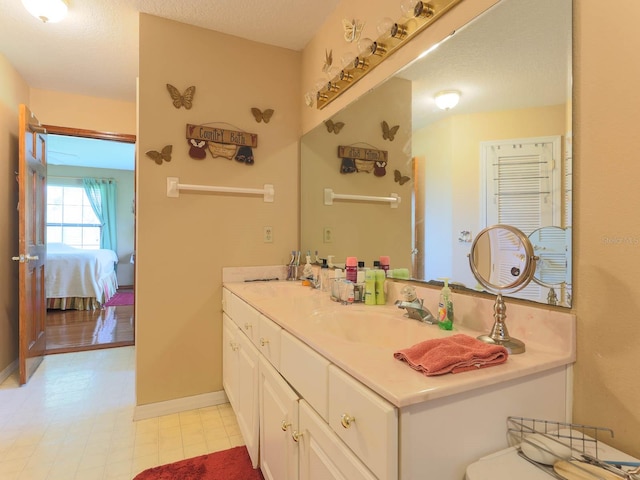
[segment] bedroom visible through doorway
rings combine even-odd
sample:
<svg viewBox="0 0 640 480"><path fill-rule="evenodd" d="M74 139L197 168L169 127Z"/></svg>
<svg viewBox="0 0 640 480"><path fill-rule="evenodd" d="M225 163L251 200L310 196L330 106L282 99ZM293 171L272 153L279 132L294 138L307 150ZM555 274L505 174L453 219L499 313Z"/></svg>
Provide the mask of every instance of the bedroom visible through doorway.
<svg viewBox="0 0 640 480"><path fill-rule="evenodd" d="M47 263L45 268L47 305L47 354L129 345L135 344L134 306L128 302L106 303L118 294L134 293L135 284L134 266L135 250L135 136L46 125L48 136L47 161Z"/></svg>

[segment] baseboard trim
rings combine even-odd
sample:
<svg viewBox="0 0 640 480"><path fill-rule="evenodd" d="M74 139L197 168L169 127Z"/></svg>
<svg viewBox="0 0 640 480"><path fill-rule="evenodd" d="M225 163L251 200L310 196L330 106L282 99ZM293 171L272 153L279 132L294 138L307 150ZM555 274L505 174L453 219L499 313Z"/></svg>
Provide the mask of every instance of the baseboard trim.
<svg viewBox="0 0 640 480"><path fill-rule="evenodd" d="M133 420L135 421L167 415L195 409L223 404L229 402L224 389L220 391L166 401L142 405L137 405L134 410Z"/></svg>
<svg viewBox="0 0 640 480"><path fill-rule="evenodd" d="M4 382L4 381L12 375L14 371L18 369L18 359L15 359L14 361L10 363L7 367L0 372L0 383Z"/></svg>

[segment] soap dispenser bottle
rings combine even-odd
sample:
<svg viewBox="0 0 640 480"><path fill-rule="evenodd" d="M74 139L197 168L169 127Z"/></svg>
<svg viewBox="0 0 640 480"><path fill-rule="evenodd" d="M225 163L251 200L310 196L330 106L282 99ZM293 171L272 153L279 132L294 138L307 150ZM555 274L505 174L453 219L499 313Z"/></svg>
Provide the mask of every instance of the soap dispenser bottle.
<svg viewBox="0 0 640 480"><path fill-rule="evenodd" d="M454 315L453 306L453 300L451 291L448 285L448 278L440 278L444 281L444 285L440 293L438 312L439 328L446 330L452 330L453 328Z"/></svg>

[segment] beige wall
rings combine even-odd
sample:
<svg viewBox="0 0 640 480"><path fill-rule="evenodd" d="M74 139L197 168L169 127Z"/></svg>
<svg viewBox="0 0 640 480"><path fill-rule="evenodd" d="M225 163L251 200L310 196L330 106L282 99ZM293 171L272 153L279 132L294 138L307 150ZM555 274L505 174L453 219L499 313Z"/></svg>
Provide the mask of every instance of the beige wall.
<svg viewBox="0 0 640 480"><path fill-rule="evenodd" d="M615 438L610 442L636 456L640 456L638 437L640 430L640 385L638 371L640 363L640 287L637 281L637 273L640 269L640 189L637 182L640 177L640 136L637 129L640 123L640 64L637 60L637 48L640 43L637 21L640 16L640 4L632 0L620 0L613 8L603 9L596 1L575 1L575 86L574 191L574 246L575 310L578 316L578 355L574 387L574 417L576 421L609 426L615 430Z"/></svg>
<svg viewBox="0 0 640 480"><path fill-rule="evenodd" d="M30 108L38 117L41 123L51 125L123 134L136 134L136 103L67 93L36 89L31 89L30 96Z"/></svg>
<svg viewBox="0 0 640 480"><path fill-rule="evenodd" d="M140 405L222 390L221 347L221 268L227 266L282 264L298 243L299 80L299 52L269 46L147 15L140 15L139 148L137 187L138 204L136 282L137 401ZM207 124L259 134L258 147L254 149L255 164L250 166L231 160L208 156L203 160L190 159L185 134L187 124ZM275 203L265 203L261 197L220 194L181 193L179 198L167 198L165 181L168 176L179 177L181 183L258 188L269 182L275 186ZM166 82L183 91L190 85L197 86L192 110L174 108L166 88ZM141 152L160 149L169 144L173 145L172 162L158 165ZM251 107L272 108L276 111L268 124L256 122L250 111ZM274 243L263 243L263 226L272 226Z"/></svg>
<svg viewBox="0 0 640 480"><path fill-rule="evenodd" d="M18 152L19 148L18 135L18 107L20 103L29 104L29 86L8 62L4 56L0 53L0 220L0 231L4 232L0 238L0 373L18 359L18 263L10 259L18 254L18 217L16 209L18 198L18 185L15 179L15 173L18 169Z"/></svg>

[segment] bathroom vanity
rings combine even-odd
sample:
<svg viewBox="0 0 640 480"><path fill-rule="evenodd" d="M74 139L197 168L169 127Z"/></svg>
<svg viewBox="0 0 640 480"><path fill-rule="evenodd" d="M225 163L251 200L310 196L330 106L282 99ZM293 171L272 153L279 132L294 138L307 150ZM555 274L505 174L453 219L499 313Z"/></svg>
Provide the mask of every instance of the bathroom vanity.
<svg viewBox="0 0 640 480"><path fill-rule="evenodd" d="M387 282L389 300L385 306L343 305L331 301L327 293L293 282L243 282L225 281L223 291L223 382L253 462L268 480L324 480L332 478L396 480L432 479L464 479L465 467L484 455L506 447L506 420L508 415L570 421L570 368L575 359L575 317L569 313L522 305L510 306L510 326L527 345L526 354L510 355L506 363L470 372L428 378L392 356L395 351L428 339L463 333L476 337L491 325L492 300L485 298L456 296L456 321L453 332L407 318L392 304L402 283ZM427 305L436 301L437 291L420 287L418 292Z"/></svg>

